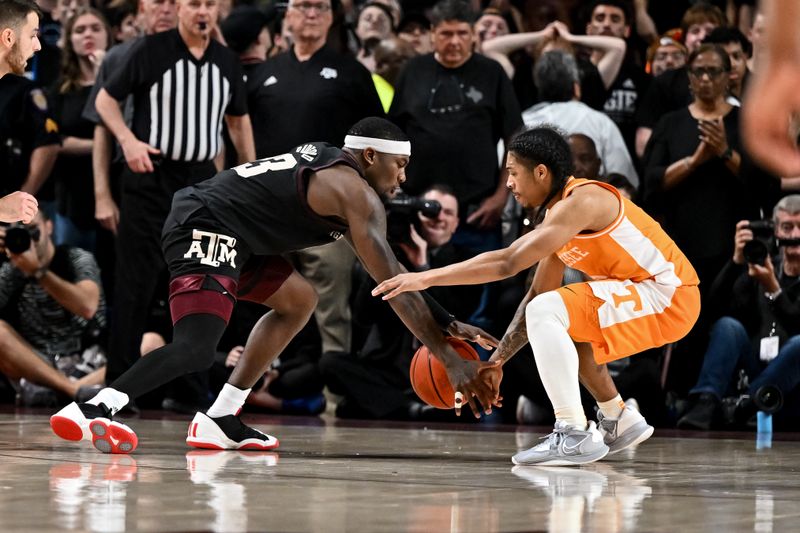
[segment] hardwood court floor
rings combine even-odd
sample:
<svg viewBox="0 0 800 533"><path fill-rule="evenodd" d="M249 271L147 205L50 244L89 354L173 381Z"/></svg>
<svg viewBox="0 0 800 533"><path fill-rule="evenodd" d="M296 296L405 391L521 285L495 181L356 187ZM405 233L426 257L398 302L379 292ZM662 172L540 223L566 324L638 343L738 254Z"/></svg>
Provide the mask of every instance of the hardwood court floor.
<svg viewBox="0 0 800 533"><path fill-rule="evenodd" d="M731 438L687 438L660 431L633 453L580 468L513 467L508 458L521 446L527 447L543 433L535 429L486 431L477 426L415 426L396 424L351 424L295 418L247 417L255 426L277 435L282 442L278 453L190 451L183 441L189 418L130 420L140 437L139 449L129 457L98 454L88 443L71 444L51 435L45 413L0 414L0 531L256 531L479 532L568 531L633 532L754 531L758 533L798 531L800 520L800 441L774 441L770 449L757 450L754 434Z"/></svg>

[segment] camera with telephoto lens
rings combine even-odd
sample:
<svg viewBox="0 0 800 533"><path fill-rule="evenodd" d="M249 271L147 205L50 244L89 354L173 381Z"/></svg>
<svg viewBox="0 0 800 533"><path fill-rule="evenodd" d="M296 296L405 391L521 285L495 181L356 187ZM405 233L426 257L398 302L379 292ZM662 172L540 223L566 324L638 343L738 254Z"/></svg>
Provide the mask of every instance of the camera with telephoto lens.
<svg viewBox="0 0 800 533"><path fill-rule="evenodd" d="M753 232L753 239L744 244L743 253L746 263L763 265L768 257L777 249L777 245L774 233L774 222L771 220L756 220L748 222L748 228Z"/></svg>
<svg viewBox="0 0 800 533"><path fill-rule="evenodd" d="M412 223L418 230L420 221L418 213L428 218L434 218L438 216L441 210L441 205L438 201L425 199L404 194L399 194L393 198L387 199L384 203L387 215L387 239L391 244L411 243L410 227Z"/></svg>
<svg viewBox="0 0 800 533"><path fill-rule="evenodd" d="M753 240L747 242L743 248L743 254L747 263L763 265L769 255L773 255L779 247L794 246L800 245L800 239L777 239L774 233L775 225L772 220L756 220L748 222L748 227L753 233Z"/></svg>
<svg viewBox="0 0 800 533"><path fill-rule="evenodd" d="M19 254L23 253L29 249L32 241L37 243L42 235L38 226L29 227L19 223L14 223L6 229L5 242L6 249L15 254Z"/></svg>

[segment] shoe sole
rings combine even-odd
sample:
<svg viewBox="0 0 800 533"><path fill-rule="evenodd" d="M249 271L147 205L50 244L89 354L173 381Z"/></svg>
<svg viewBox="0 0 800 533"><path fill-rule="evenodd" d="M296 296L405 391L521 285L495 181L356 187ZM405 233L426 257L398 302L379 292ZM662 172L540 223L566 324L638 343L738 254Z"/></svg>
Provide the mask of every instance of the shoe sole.
<svg viewBox="0 0 800 533"><path fill-rule="evenodd" d="M129 427L123 424L102 418L97 418L90 423L89 428L92 435L92 443L95 448L103 453L120 454L127 454L133 452L136 448L138 444L138 438L135 432Z"/></svg>
<svg viewBox="0 0 800 533"><path fill-rule="evenodd" d="M602 459L609 454L609 448L605 447L592 454L576 456L565 456L541 461L527 462L518 461L512 456L512 463L516 465L527 466L577 466L598 461Z"/></svg>
<svg viewBox="0 0 800 533"><path fill-rule="evenodd" d="M50 418L50 424L51 428L56 435L64 440L73 441L89 440L91 435L88 429L88 421L78 406L74 402L61 410Z"/></svg>
<svg viewBox="0 0 800 533"><path fill-rule="evenodd" d="M609 455L613 455L633 446L635 446L645 441L651 437L654 431L653 427L646 424L645 421L646 428L638 433L629 435L624 434L616 439L612 446L609 446ZM626 432L627 434L636 427L635 425Z"/></svg>
<svg viewBox="0 0 800 533"><path fill-rule="evenodd" d="M208 416L202 413L198 413L190 424L186 442L188 446L200 449L214 450L266 451L278 448L279 444L278 439L271 437L272 441L266 444L261 439L247 439L241 442L237 442L227 438L224 434ZM205 431L213 436L204 437L197 435L199 430L207 424L211 425Z"/></svg>
<svg viewBox="0 0 800 533"><path fill-rule="evenodd" d="M263 451L277 449L280 442L276 439L274 443L265 445L258 442L245 442L241 444L234 443L229 445L215 439L205 439L198 437L187 437L186 442L189 446L200 449L215 450Z"/></svg>

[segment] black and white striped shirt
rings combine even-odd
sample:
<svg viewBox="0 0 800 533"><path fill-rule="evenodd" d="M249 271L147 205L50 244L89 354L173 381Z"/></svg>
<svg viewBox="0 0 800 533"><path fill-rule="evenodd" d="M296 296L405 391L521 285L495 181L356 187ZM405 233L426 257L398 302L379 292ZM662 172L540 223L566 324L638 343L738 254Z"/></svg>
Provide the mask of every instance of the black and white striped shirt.
<svg viewBox="0 0 800 533"><path fill-rule="evenodd" d="M235 54L212 39L203 57L198 60L189 51L176 29L146 37L134 46L127 58L124 66L109 79L104 88L112 97L121 101L131 93L134 98L133 132L137 138L160 150L163 158L175 161L198 162L212 160L222 148L222 121L225 114L239 116L247 113L246 95L241 67Z"/></svg>

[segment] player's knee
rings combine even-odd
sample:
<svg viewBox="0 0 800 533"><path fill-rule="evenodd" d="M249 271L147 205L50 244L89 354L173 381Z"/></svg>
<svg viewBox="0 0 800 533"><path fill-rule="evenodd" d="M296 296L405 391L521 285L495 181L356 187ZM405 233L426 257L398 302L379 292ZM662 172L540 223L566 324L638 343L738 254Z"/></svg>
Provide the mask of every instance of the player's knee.
<svg viewBox="0 0 800 533"><path fill-rule="evenodd" d="M274 302L273 308L279 313L289 316L293 316L304 322L310 318L317 306L319 298L317 293L311 283L301 276L297 275L292 275L281 288L281 292L279 300Z"/></svg>
<svg viewBox="0 0 800 533"><path fill-rule="evenodd" d="M559 293L555 291L549 291L536 296L526 307L526 322L528 327L546 326L545 327L556 325L569 328L569 316L565 305Z"/></svg>
<svg viewBox="0 0 800 533"><path fill-rule="evenodd" d="M183 359L183 368L185 368L187 373L199 372L207 370L213 365L215 354L215 350L213 346L189 341L177 341L172 343L175 347L177 352Z"/></svg>

